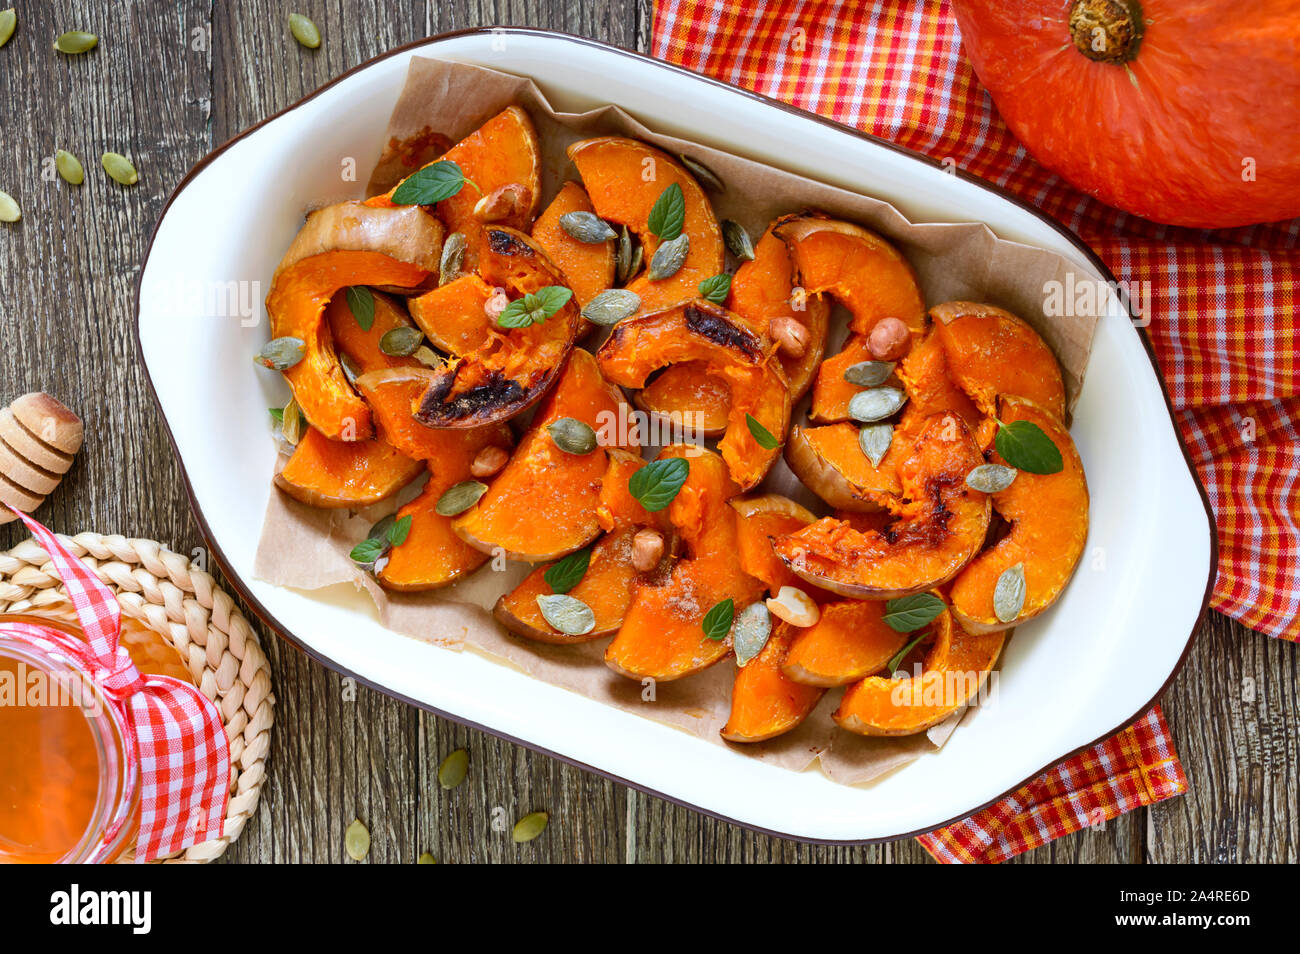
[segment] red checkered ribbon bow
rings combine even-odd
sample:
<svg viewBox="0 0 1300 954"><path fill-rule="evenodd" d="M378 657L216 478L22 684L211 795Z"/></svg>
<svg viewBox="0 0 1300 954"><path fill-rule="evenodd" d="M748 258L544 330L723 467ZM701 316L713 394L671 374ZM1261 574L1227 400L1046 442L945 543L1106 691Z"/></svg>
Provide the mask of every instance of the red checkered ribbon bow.
<svg viewBox="0 0 1300 954"><path fill-rule="evenodd" d="M119 640L121 612L114 594L42 524L15 510L46 551L65 586L85 636L84 642L52 628L30 623L0 622L0 634L71 659L95 684L124 727L125 769L128 787L121 801L123 807L104 832L103 843L111 842L131 819L130 808L138 786L140 816L135 859L142 861L162 857L221 834L230 786L229 744L217 706L192 685L166 676L142 675Z"/></svg>

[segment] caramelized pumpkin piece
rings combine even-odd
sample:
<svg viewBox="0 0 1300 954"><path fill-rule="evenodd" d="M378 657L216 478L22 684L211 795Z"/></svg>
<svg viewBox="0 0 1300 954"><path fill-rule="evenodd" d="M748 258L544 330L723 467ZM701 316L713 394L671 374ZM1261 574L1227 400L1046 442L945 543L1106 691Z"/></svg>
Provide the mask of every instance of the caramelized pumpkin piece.
<svg viewBox="0 0 1300 954"><path fill-rule="evenodd" d="M783 622L778 622L762 651L746 665L738 669L733 685L730 715L720 734L729 741L740 743L760 742L778 736L798 726L816 706L824 692L823 688L797 683L783 673L783 662L798 630Z"/></svg>
<svg viewBox="0 0 1300 954"><path fill-rule="evenodd" d="M867 335L881 318L899 317L916 335L924 331L925 323L924 303L911 266L893 246L880 236L855 224L833 219L814 211L785 217L776 224L775 233L787 242L808 295L828 293L852 313L850 328L856 334Z"/></svg>
<svg viewBox="0 0 1300 954"><path fill-rule="evenodd" d="M713 665L731 652L731 636L716 641L707 637L702 625L705 615L720 602L731 599L737 612L763 594L764 584L743 571L736 560L738 515L726 502L739 491L722 459L711 451L680 444L665 448L659 458L685 457L690 468L685 482L667 509L669 522L678 532L686 552L667 575L638 580L624 624L606 650L605 661L614 670L633 679L652 678L662 681L680 678Z"/></svg>
<svg viewBox="0 0 1300 954"><path fill-rule="evenodd" d="M845 510L868 511L880 509L888 497L897 495L902 491L896 468L911 450L908 440L896 434L879 466L875 466L861 449L858 427L847 422L819 427L793 427L785 449L785 457L791 469L807 487L832 506Z"/></svg>
<svg viewBox="0 0 1300 954"><path fill-rule="evenodd" d="M709 363L704 361L689 361L667 367L649 379L644 388L634 394L635 403L644 410L671 425L707 438L716 438L725 433L731 408L731 392L727 380L711 371Z"/></svg>
<svg viewBox="0 0 1300 954"><path fill-rule="evenodd" d="M649 213L661 194L674 183L681 188L685 204L683 234L688 235L689 249L684 262L673 276L652 281L645 272L631 280L626 286L641 297L641 313L658 311L698 295L698 283L723 271L724 245L720 229L708 199L701 187L679 162L663 151L636 140L618 137L601 137L573 143L567 153L577 168L595 211L606 221L627 226L641 242L647 266L661 241L649 228Z"/></svg>
<svg viewBox="0 0 1300 954"><path fill-rule="evenodd" d="M571 212L595 212L584 188L578 182L568 181L534 223L531 234L534 240L564 275L567 286L572 289L582 307L599 293L613 286L615 277L615 240L610 239L597 243L583 243L566 232L560 224L560 217Z"/></svg>
<svg viewBox="0 0 1300 954"><path fill-rule="evenodd" d="M508 419L534 404L548 389L573 346L581 321L578 304L570 298L557 312L541 322L518 328L491 327L485 345L463 354L438 373L416 409L416 416L429 426L447 428L474 427ZM480 250L479 275L487 286L503 288L512 301L546 287L563 286L564 278L528 236L512 229L492 226L483 229L484 241Z"/></svg>
<svg viewBox="0 0 1300 954"><path fill-rule="evenodd" d="M466 355L488 348L492 341L493 323L486 313L485 307L495 292L478 274L465 274L447 283L408 300L411 317L432 344L439 349L452 355Z"/></svg>
<svg viewBox="0 0 1300 954"><path fill-rule="evenodd" d="M1000 419L1007 424L1025 419L1039 426L1062 453L1063 470L1047 476L1019 471L1009 488L992 495L992 506L1011 526L1006 536L977 556L954 580L951 591L952 609L961 625L972 634L1003 630L1039 615L1057 599L1075 571L1087 540L1089 496L1083 468L1073 441L1057 417L1032 402L1018 397L1004 397L1000 402ZM993 594L1002 572L1022 564L1027 588L1024 604L1017 618L1003 623L993 610ZM990 453L994 463L1006 463L994 450Z"/></svg>
<svg viewBox="0 0 1300 954"><path fill-rule="evenodd" d="M898 467L902 501L890 504L898 518L883 530L861 533L836 518L826 518L774 542L774 550L800 578L851 599L890 599L930 589L951 579L970 561L984 541L991 515L988 496L966 486L965 475L984 461L966 425L955 413L945 412L931 417L916 439L910 454Z"/></svg>
<svg viewBox="0 0 1300 954"><path fill-rule="evenodd" d="M765 353L763 341L747 329L725 309L704 300L693 300L658 313L631 318L619 323L597 353L602 370L612 383L633 388L643 387L651 372L664 366L686 361L703 361L728 383L732 397L726 432L718 446L735 480L746 490L762 480L779 453L779 446L761 447L751 427L750 417L778 442L784 438L790 415L790 395L780 372Z"/></svg>
<svg viewBox="0 0 1300 954"><path fill-rule="evenodd" d="M1059 419L1064 419L1065 407L1064 389L1059 365L1050 349L1028 323L1007 311L993 306L959 301L939 305L931 310L939 340L943 344L950 376L975 402L986 415L993 416L996 398L1001 395L1016 395L1034 402Z"/></svg>
<svg viewBox="0 0 1300 954"><path fill-rule="evenodd" d="M286 465L274 478L275 484L292 497L310 506L329 509L356 508L375 503L393 494L417 478L423 466L382 440L332 441L313 426L306 430Z"/></svg>
<svg viewBox="0 0 1300 954"><path fill-rule="evenodd" d="M588 454L572 454L560 449L546 427L562 418L574 418L599 432L603 422L626 412L621 394L604 380L594 358L583 349L574 349L554 391L546 400L506 468L492 480L490 487L477 504L454 521L455 531L470 544L490 554L498 546L509 558L533 562L553 561L590 543L602 530L597 513L602 479L608 464L606 448L598 446ZM622 446L635 448L630 434Z"/></svg>
<svg viewBox="0 0 1300 954"><path fill-rule="evenodd" d="M338 362L332 337L323 317L326 306L338 291L352 285L416 287L437 273L443 233L441 225L417 209L374 209L357 202L345 202L313 212L278 266L266 303L272 338L295 337L304 341L306 357L285 372L296 400L312 425L334 440L359 440L372 436L369 410L350 386Z"/></svg>
<svg viewBox="0 0 1300 954"><path fill-rule="evenodd" d="M813 626L798 630L783 663L783 673L795 682L824 687L846 685L878 672L913 638L911 634L897 632L884 622L884 601L849 600L822 605L820 619Z"/></svg>
<svg viewBox="0 0 1300 954"><path fill-rule="evenodd" d="M919 674L897 678L870 676L847 688L833 719L845 730L868 736L898 736L919 733L941 722L971 701L984 683L997 660L1004 642L1004 633L972 635L955 626L949 613L945 612L934 621L936 635Z"/></svg>
<svg viewBox="0 0 1300 954"><path fill-rule="evenodd" d="M763 582L770 593L776 593L784 586L803 587L802 581L791 572L772 550L771 539L790 533L814 522L815 518L811 512L784 496L771 494L732 499L730 504L740 517L738 525L739 559L741 568L747 573Z"/></svg>

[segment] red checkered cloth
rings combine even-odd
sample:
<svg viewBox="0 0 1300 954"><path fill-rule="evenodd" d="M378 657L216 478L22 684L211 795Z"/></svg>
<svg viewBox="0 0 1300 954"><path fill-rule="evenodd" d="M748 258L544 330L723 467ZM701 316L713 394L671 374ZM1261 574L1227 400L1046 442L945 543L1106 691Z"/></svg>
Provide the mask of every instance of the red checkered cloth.
<svg viewBox="0 0 1300 954"><path fill-rule="evenodd" d="M1005 127L966 58L948 0L883 0L869 5L826 0L656 0L652 47L655 56L831 117L988 179L1055 217L1091 245L1121 281L1151 283L1150 335L1177 411L1177 420L1215 511L1219 537L1219 572L1211 604L1255 630L1300 641L1300 454L1297 321L1294 316L1300 282L1300 220L1219 231L1181 229L1141 220L1092 200L1037 164ZM937 858L999 860L1080 827L1071 812L1045 808L1041 814L1060 823L1016 827L1023 837L1002 838L1008 819L1041 802L1023 792L1045 793L1084 777L1095 792L1113 792L1103 811L1120 811L1183 791L1185 783L1158 708L1123 733L1061 766L994 808L922 840ZM982 854L955 846L982 842L975 830L987 832L990 848ZM1159 773L1168 783L1143 787L1124 781ZM1095 763L1111 774L1100 788L1087 766ZM1127 733L1134 737L1118 751L1107 748ZM1143 762L1146 753L1165 753L1156 764Z"/></svg>
<svg viewBox="0 0 1300 954"><path fill-rule="evenodd" d="M222 834L230 783L229 745L220 712L196 687L174 678L140 674L126 649L119 645L120 607L113 593L42 524L15 510L47 553L72 602L85 638L84 642L55 629L34 624L10 622L0 623L0 633L72 659L94 682L127 729L125 771L130 783L121 803L131 805L138 774L140 812L135 857L139 862L165 856ZM108 824L100 846L110 843L132 818L125 808Z"/></svg>

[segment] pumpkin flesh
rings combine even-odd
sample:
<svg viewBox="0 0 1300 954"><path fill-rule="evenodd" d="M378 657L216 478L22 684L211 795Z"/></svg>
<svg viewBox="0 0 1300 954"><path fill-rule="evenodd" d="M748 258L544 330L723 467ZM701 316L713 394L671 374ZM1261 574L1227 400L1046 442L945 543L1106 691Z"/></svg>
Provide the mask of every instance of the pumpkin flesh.
<svg viewBox="0 0 1300 954"><path fill-rule="evenodd" d="M787 497L773 494L733 499L730 503L739 516L738 528L739 562L742 570L765 584L769 593L776 593L784 586L803 587L802 581L791 572L772 550L771 539L795 531L815 521L814 515Z"/></svg>
<svg viewBox="0 0 1300 954"><path fill-rule="evenodd" d="M310 506L327 509L357 508L379 502L404 487L419 476L423 465L403 454L383 440L375 438L361 441L333 441L314 427L309 427L303 434L292 455L274 479L277 486L292 497Z"/></svg>
<svg viewBox="0 0 1300 954"><path fill-rule="evenodd" d="M583 308L599 293L613 286L615 277L615 239L610 239L597 243L583 243L566 232L560 224L560 217L571 212L594 212L594 207L580 183L568 181L534 223L531 234L536 243L564 275L566 285L572 290Z"/></svg>
<svg viewBox="0 0 1300 954"><path fill-rule="evenodd" d="M777 622L767 643L757 656L737 671L732 690L730 715L721 732L722 738L735 743L752 743L774 738L798 726L814 709L824 693L824 689L792 681L783 673L783 662L798 630L783 621Z"/></svg>
<svg viewBox="0 0 1300 954"><path fill-rule="evenodd" d="M824 687L846 685L878 672L911 641L913 635L896 631L884 622L884 601L851 600L823 604L818 623L798 631L785 657L782 670L786 677L799 683Z"/></svg>
<svg viewBox="0 0 1300 954"><path fill-rule="evenodd" d="M411 317L433 346L450 355L467 355L487 349L492 342L493 324L486 312L486 305L495 292L479 275L473 273L460 276L443 285L407 300Z"/></svg>

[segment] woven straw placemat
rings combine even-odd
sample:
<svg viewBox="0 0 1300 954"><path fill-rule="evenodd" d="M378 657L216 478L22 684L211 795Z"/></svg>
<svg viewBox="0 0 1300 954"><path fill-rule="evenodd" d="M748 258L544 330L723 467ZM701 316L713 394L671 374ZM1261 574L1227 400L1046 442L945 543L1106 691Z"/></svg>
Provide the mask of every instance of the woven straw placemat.
<svg viewBox="0 0 1300 954"><path fill-rule="evenodd" d="M187 664L195 684L220 710L230 743L232 784L223 837L198 844L163 861L206 862L220 856L239 835L247 819L254 813L265 778L274 707L269 667L258 638L230 596L218 587L211 575L154 541L88 533L58 538L115 592L124 613L170 640ZM72 608L43 548L30 537L0 556L0 613L36 612L72 617ZM119 860L134 862L134 845Z"/></svg>

